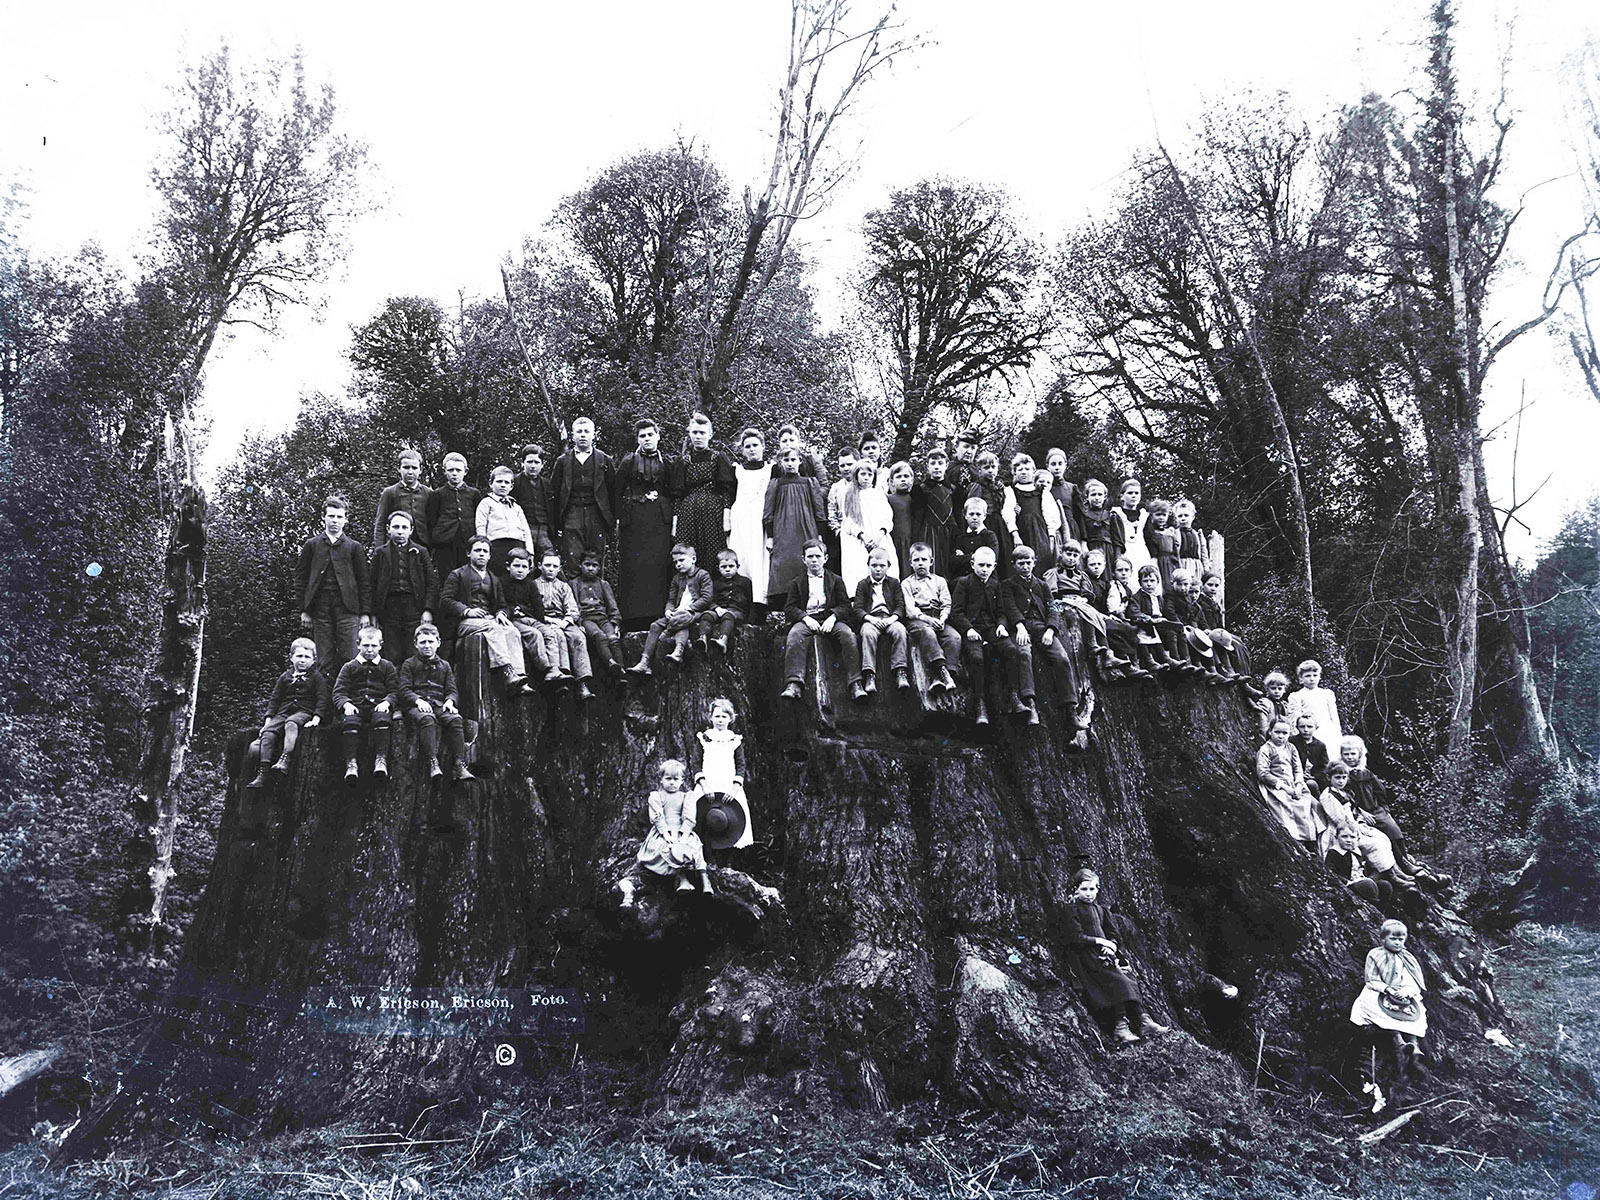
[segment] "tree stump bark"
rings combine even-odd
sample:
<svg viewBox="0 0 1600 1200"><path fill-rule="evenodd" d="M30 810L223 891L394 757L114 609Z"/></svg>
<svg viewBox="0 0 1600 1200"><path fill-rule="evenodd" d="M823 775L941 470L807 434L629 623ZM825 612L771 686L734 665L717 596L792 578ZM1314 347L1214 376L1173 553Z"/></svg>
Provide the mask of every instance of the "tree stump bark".
<svg viewBox="0 0 1600 1200"><path fill-rule="evenodd" d="M1113 1058L1077 994L1058 920L1076 868L1091 863L1132 932L1127 949L1149 1010L1181 1026L1170 1053L1253 1061L1264 1030L1279 1072L1336 1070L1352 1035L1347 1016L1379 918L1294 845L1260 803L1253 777L1256 715L1241 692L1181 680L1158 686L1099 686L1086 752L1075 750L1079 698L1049 696L1042 725L970 725L965 690L929 702L920 664L917 690L853 703L841 666L826 649L814 658L803 702L780 700L783 630L747 628L726 657L700 658L582 706L569 692L506 698L482 666L476 638L457 650L457 671L477 692L476 782L453 793L459 832L440 834L435 815L452 794L426 781L410 728L397 729L389 787L345 788L333 729L310 730L257 841L241 838L246 733L232 745L228 803L211 878L185 945L182 976L125 1070L121 1093L80 1126L61 1153L85 1154L104 1136L148 1121L246 1119L254 1130L362 1114L401 1121L430 1103L458 1103L505 1090L495 1046L513 1046L526 1069L563 1072L577 1052L631 1069L651 1093L689 1099L737 1091L756 1104L804 1093L877 1108L933 1093L956 1103L1034 1111L1085 1104L1140 1062L1143 1047ZM668 756L689 761L713 696L733 699L746 749L755 846L710 853L715 894L674 892L635 867L655 765ZM330 996L535 989L562 1017L491 1030L364 1012L358 1037ZM1430 1013L1443 1038L1476 1022L1471 1004L1442 997L1450 969L1443 942L1471 931L1439 910L1412 939L1430 977ZM1217 1018L1215 975L1240 987L1238 1004Z"/></svg>

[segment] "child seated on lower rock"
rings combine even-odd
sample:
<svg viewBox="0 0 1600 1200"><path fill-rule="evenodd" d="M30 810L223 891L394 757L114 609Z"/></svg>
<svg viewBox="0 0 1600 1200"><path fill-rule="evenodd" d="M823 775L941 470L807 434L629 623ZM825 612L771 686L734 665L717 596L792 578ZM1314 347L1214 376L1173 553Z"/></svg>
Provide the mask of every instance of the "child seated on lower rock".
<svg viewBox="0 0 1600 1200"><path fill-rule="evenodd" d="M716 575L712 582L712 605L695 620L694 637L704 654L714 648L724 655L728 653L736 630L748 621L753 605L753 581L740 572L740 562L737 552L731 549L722 549L717 556Z"/></svg>
<svg viewBox="0 0 1600 1200"><path fill-rule="evenodd" d="M399 670L398 685L401 708L417 725L419 741L430 779L440 779L444 774L439 755L439 730L443 727L446 747L454 763L453 779L467 782L474 778L465 761L464 721L459 711L458 691L451 664L438 656L440 633L436 626L425 622L419 626L415 636L415 654L407 658Z"/></svg>
<svg viewBox="0 0 1600 1200"><path fill-rule="evenodd" d="M1359 847L1359 835L1355 827L1345 827L1335 832L1324 852L1324 862L1330 871L1345 884L1349 891L1382 910L1387 910L1393 899L1393 889L1390 883L1369 870Z"/></svg>
<svg viewBox="0 0 1600 1200"><path fill-rule="evenodd" d="M1142 1041L1144 1036L1169 1032L1169 1028L1154 1021L1143 1009L1140 990L1127 971L1118 943L1107 935L1114 930L1114 916L1106 907L1098 903L1100 881L1097 873L1083 868L1073 875L1074 892L1063 910L1063 934L1091 1014L1117 1045L1130 1045Z"/></svg>
<svg viewBox="0 0 1600 1200"><path fill-rule="evenodd" d="M1369 952L1364 967L1365 983L1351 1009L1350 1020L1357 1026L1389 1034L1401 1073L1419 1057L1424 1057L1419 1040L1427 1034L1427 1019L1423 996L1425 987L1422 969L1416 958L1406 947L1408 931L1403 921L1390 919L1383 922L1380 930L1381 944Z"/></svg>
<svg viewBox="0 0 1600 1200"><path fill-rule="evenodd" d="M264 785L268 768L286 775L290 768L290 756L296 747L301 730L318 725L328 700L327 682L316 665L315 643L310 638L300 637L293 639L289 657L290 667L278 677L268 706L267 715L259 734L259 760L256 775L246 786L255 789ZM280 735L282 740L281 756L277 751Z"/></svg>
<svg viewBox="0 0 1600 1200"><path fill-rule="evenodd" d="M1349 770L1341 761L1329 765L1328 786L1323 789L1316 804L1327 825L1321 837L1324 850L1338 832L1347 829L1355 832L1357 849L1369 874L1389 885L1396 900L1410 911L1423 911L1427 902L1418 887L1416 878L1400 865L1390 838L1354 807L1348 790Z"/></svg>
<svg viewBox="0 0 1600 1200"><path fill-rule="evenodd" d="M893 557L885 546L875 546L867 553L868 574L857 585L853 599L854 615L860 631L861 675L865 692L871 694L877 690L878 643L885 640L889 646L889 667L893 671L898 689L911 688L907 666L907 632L899 617L904 608L900 582L889 574Z"/></svg>
<svg viewBox="0 0 1600 1200"><path fill-rule="evenodd" d="M1389 790L1386 784L1368 768L1366 743L1358 735L1347 735L1341 739L1338 760L1349 769L1348 791L1353 806L1368 823L1381 830L1389 837L1398 864L1404 872L1416 878L1419 885L1433 891L1451 886L1451 875L1435 872L1409 853L1406 839L1389 810Z"/></svg>
<svg viewBox="0 0 1600 1200"><path fill-rule="evenodd" d="M696 830L696 808L694 798L684 788L686 768L681 760L667 759L660 766L660 788L650 794L647 804L651 826L637 855L638 865L655 874L678 879L677 891L695 891L691 872L698 872L704 892L713 892L702 844Z"/></svg>
<svg viewBox="0 0 1600 1200"><path fill-rule="evenodd" d="M1303 712L1295 718L1295 733L1290 742L1300 755L1308 786L1314 796L1319 795L1328 782L1329 755L1326 746L1316 736L1316 720L1311 714Z"/></svg>

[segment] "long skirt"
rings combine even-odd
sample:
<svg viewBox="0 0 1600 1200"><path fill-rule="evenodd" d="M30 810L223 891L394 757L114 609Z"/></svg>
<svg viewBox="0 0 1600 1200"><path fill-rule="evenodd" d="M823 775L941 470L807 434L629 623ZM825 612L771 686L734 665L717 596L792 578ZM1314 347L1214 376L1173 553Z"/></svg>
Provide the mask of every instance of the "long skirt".
<svg viewBox="0 0 1600 1200"><path fill-rule="evenodd" d="M665 498L650 502L622 501L617 554L617 598L624 626L631 629L646 627L664 612L673 567L671 560L671 516Z"/></svg>

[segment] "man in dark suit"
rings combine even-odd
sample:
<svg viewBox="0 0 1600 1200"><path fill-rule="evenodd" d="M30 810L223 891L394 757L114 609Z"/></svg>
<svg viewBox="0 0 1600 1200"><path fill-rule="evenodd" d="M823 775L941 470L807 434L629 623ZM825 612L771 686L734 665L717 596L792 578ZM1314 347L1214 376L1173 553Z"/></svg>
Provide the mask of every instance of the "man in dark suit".
<svg viewBox="0 0 1600 1200"><path fill-rule="evenodd" d="M476 512L483 495L479 490L465 484L467 461L463 455L453 452L446 455L443 461L446 484L430 493L426 503L427 525L426 541L432 553L437 577L442 580L468 561L471 540L476 534Z"/></svg>
<svg viewBox="0 0 1600 1200"><path fill-rule="evenodd" d="M565 574L574 578L579 575L583 551L594 550L603 558L616 525L612 505L615 482L615 464L605 452L594 448L595 425L591 417L581 415L571 424L572 448L557 459L553 469L551 482L553 534L558 538Z"/></svg>
<svg viewBox="0 0 1600 1200"><path fill-rule="evenodd" d="M432 623L439 603L439 581L430 555L413 541L410 515L402 509L390 513L386 541L373 549L369 556L373 613L384 634L383 648L390 660L403 663L412 654L414 633L420 623Z"/></svg>
<svg viewBox="0 0 1600 1200"><path fill-rule="evenodd" d="M812 538L804 544L802 557L807 573L793 581L787 593L785 615L790 624L785 651L785 686L781 696L794 700L801 699L806 662L811 640L818 635L832 638L839 648L852 689L853 700L862 701L868 697L861 679L858 641L850 624L853 606L842 579L826 568L826 550L820 538Z"/></svg>
<svg viewBox="0 0 1600 1200"><path fill-rule="evenodd" d="M868 559L868 575L858 583L853 599L854 619L859 622L863 688L868 695L876 691L876 673L879 641L887 640L890 648L889 665L895 675L897 687L903 690L911 687L907 667L907 632L899 616L904 607L901 583L888 574L889 554L885 547L876 547L870 553Z"/></svg>
<svg viewBox="0 0 1600 1200"><path fill-rule="evenodd" d="M334 494L324 501L323 532L307 541L299 552L297 571L298 591L302 600L301 623L316 644L320 667L330 677L335 677L343 664L356 656L358 628L370 623L372 610L367 556L363 547L344 533L349 513L345 499Z"/></svg>

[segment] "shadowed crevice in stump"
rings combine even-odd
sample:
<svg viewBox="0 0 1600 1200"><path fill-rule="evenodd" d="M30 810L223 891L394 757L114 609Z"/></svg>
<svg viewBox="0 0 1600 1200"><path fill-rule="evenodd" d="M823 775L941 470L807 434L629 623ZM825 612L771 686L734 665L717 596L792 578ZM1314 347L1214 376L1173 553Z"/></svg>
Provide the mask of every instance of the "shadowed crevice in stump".
<svg viewBox="0 0 1600 1200"><path fill-rule="evenodd" d="M1190 681L1096 686L1086 750L1074 747L1085 696L1054 696L1041 670L1042 725L996 721L972 725L967 691L928 698L926 665L913 662L918 688L853 703L843 670L819 640L801 703L780 700L783 631L773 624L744 630L727 656L701 657L583 705L566 691L505 698L471 641L456 654L457 673L473 683L478 783L449 791L425 779L409 727L397 732L389 787L345 789L333 730L309 731L285 785L264 799L267 829L254 843L240 837L244 743L236 738L217 860L186 944L178 999L231 1028L223 1049L194 1013L153 1022L128 1068L124 1091L82 1124L62 1153L70 1157L125 1129L224 1119L254 1130L362 1115L405 1121L428 1104L469 1104L508 1086L493 1046L512 1043L522 1069L561 1073L580 1055L630 1071L642 1094L688 1100L737 1091L755 1106L803 1096L881 1108L931 1094L983 1108L1049 1112L1202 1067L1209 1078L1234 1078L1267 1031L1273 1069L1306 1079L1346 1069L1352 1032L1346 1018L1377 917L1291 843L1260 803L1253 780L1256 716L1241 692ZM713 696L732 699L746 746L754 847L709 853L716 895L673 892L635 866L656 765L667 756L689 761ZM1059 929L1074 870L1088 862L1103 874L1103 896L1130 924L1126 947L1150 1012L1181 1027L1167 1038L1113 1056L1080 1000ZM539 989L574 1018L509 1037L472 1032L351 1036L303 1009L308 997L379 988ZM1435 908L1413 940L1430 978L1430 1015L1443 1040L1479 1028L1472 999L1452 998L1445 940L1472 935L1451 913ZM1240 1001L1217 1015L1214 975L1239 985ZM438 806L452 796L460 830L438 833Z"/></svg>

